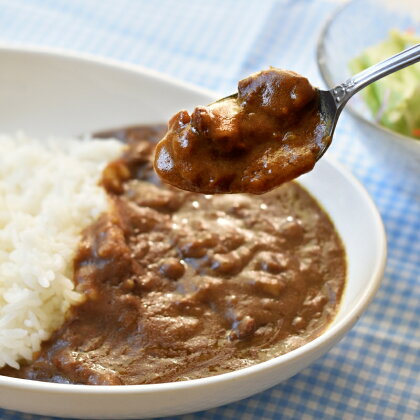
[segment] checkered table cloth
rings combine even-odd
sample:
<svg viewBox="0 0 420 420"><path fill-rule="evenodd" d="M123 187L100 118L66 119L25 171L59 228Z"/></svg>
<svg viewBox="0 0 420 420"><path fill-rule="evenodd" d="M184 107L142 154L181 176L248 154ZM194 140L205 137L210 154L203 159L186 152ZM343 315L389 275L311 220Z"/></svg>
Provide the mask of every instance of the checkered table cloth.
<svg viewBox="0 0 420 420"><path fill-rule="evenodd" d="M324 20L337 6L337 2L322 0L313 1L307 0L209 0L205 1L175 0L148 1L144 0L0 0L0 41L51 46L86 52L143 65L198 85L224 93L234 92L238 78L271 65L293 69L307 76L316 85L322 85L315 58L315 45ZM361 180L373 197L384 220L388 236L389 256L385 277L376 298L351 332L326 355L294 377L264 392L244 400L207 411L176 417L172 419L412 419L420 418L420 179L415 191L407 192L376 159L365 152L362 134L357 123L344 113L337 128L336 139L330 153L343 163ZM0 409L0 420L51 420L47 418Z"/></svg>

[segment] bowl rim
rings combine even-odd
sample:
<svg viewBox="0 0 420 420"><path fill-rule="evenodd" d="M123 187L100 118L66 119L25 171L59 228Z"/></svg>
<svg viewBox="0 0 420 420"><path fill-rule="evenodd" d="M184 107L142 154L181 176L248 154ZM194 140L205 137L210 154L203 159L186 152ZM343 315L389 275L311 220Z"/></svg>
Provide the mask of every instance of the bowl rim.
<svg viewBox="0 0 420 420"><path fill-rule="evenodd" d="M308 353L332 344L342 335L351 328L359 318L373 298L381 283L386 264L387 250L387 245L385 229L379 212L371 197L359 181L341 164L329 156L324 158L325 163L344 176L368 207L374 224L373 228L378 246L377 254L371 277L367 286L357 302L340 321L334 322L318 337L306 344L285 354L249 367L218 375L185 381L157 384L127 385L121 386L62 384L52 383L9 377L0 375L0 388L5 387L11 389L41 393L58 394L118 395L141 394L149 394L161 391L177 391L203 387L220 383L233 382L246 376L267 371L279 364L287 366ZM42 47L36 45L8 44L0 43L0 56L3 52L23 54L35 54L100 65L136 73L142 76L169 83L184 89L212 97L217 97L214 92L190 84L141 66L86 53L81 53L58 48Z"/></svg>
<svg viewBox="0 0 420 420"><path fill-rule="evenodd" d="M13 42L8 42L0 40L0 55L5 53L42 56L61 59L71 61L78 61L84 63L98 65L110 68L124 70L136 74L140 74L145 77L164 82L214 99L214 100L220 97L218 93L204 87L195 85L162 72L160 72L151 68L121 60L91 53L58 47L45 46L31 43Z"/></svg>
<svg viewBox="0 0 420 420"><path fill-rule="evenodd" d="M352 6L352 4L362 0L351 0L335 8L323 25L318 38L316 48L316 59L319 71L322 78L328 89L331 89L337 86L333 81L332 75L328 67L325 57L325 46L326 36L332 24L342 13L346 13L347 8ZM345 105L344 110L347 109L350 114L360 121L375 129L382 131L390 136L394 136L398 141L412 144L413 145L417 144L420 150L420 140L400 133L392 130L365 117L352 106L351 103Z"/></svg>

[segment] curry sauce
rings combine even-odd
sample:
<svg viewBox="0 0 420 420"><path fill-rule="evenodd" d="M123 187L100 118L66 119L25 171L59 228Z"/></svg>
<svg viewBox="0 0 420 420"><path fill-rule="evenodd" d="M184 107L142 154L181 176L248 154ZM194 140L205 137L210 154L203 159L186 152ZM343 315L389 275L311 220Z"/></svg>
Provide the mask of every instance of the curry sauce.
<svg viewBox="0 0 420 420"><path fill-rule="evenodd" d="M156 141L165 134L165 126L133 128L105 134L118 137L128 144L124 155L104 170L103 183L108 193L111 209L85 231L74 261L76 289L85 295L85 301L70 310L65 322L42 347L31 362L23 365L20 370L2 369L1 374L36 380L64 383L113 385L158 383L201 378L247 367L293 350L318 336L336 314L346 278L346 263L343 245L329 218L312 197L296 183L288 183L267 194L254 196L244 194L207 196L162 185L153 170L153 153Z"/></svg>

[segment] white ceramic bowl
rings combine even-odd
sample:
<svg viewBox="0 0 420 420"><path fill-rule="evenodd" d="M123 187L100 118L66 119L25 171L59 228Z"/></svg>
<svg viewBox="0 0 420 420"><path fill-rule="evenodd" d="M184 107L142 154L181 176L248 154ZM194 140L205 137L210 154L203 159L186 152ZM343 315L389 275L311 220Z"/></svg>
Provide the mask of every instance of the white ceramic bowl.
<svg viewBox="0 0 420 420"><path fill-rule="evenodd" d="M172 415L206 409L241 399L270 387L292 376L321 356L340 340L362 314L378 288L383 274L386 256L386 240L380 216L368 194L354 178L338 164L323 158L313 172L301 178L301 182L320 202L331 216L344 242L348 257L348 281L338 315L331 325L322 335L306 345L287 354L249 368L209 378L175 383L129 386L92 386L43 383L0 376L0 407L15 410L46 415L89 418L133 418ZM0 47L0 126L3 133L23 129L28 133L39 135L67 135L130 124L166 121L171 114L184 107L191 108L198 104L206 104L214 99L214 94L183 84L149 71L132 66L96 58L46 50Z"/></svg>
<svg viewBox="0 0 420 420"><path fill-rule="evenodd" d="M348 64L354 58L361 54L366 48L379 43L387 38L391 29L397 29L403 31L410 29L420 36L420 4L418 0L352 0L336 10L326 23L319 39L317 52L319 69L328 89L337 86L351 76ZM360 94L356 94L345 107L359 122L358 127L361 131L362 140L370 152L393 171L393 179L401 182L403 186L418 193L420 174L420 140L415 139L392 131L376 122Z"/></svg>

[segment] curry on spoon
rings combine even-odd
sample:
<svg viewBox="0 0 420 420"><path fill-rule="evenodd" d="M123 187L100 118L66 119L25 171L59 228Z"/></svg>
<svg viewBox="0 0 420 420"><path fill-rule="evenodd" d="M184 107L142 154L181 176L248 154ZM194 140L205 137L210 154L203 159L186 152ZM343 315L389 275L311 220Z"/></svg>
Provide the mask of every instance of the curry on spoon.
<svg viewBox="0 0 420 420"><path fill-rule="evenodd" d="M240 81L238 85L238 93L219 100L207 106L199 106L190 114L184 110L175 114L169 122L169 131L157 146L154 165L157 173L164 181L181 189L208 194L219 193L237 193L244 192L258 194L264 193L311 170L330 145L338 118L345 104L353 94L378 79L420 60L420 43L369 68L331 90L320 90L313 87L306 78L294 72L272 68L256 73Z"/></svg>

